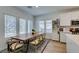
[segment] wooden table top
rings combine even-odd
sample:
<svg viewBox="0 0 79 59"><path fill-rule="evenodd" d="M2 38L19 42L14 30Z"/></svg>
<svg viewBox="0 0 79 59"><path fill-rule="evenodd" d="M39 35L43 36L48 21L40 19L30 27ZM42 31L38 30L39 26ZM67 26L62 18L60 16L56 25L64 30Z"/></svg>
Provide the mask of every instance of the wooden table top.
<svg viewBox="0 0 79 59"><path fill-rule="evenodd" d="M13 37L10 37L15 39L22 40L27 40L40 35L45 33L37 33L33 35L30 33L28 33L26 34L17 35Z"/></svg>

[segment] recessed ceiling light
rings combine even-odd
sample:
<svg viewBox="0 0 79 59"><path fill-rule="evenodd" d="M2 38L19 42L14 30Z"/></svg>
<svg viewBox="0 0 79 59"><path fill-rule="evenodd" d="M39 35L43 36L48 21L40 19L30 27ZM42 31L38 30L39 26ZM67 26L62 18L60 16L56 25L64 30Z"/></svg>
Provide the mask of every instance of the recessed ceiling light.
<svg viewBox="0 0 79 59"><path fill-rule="evenodd" d="M40 6L35 6L37 8Z"/></svg>
<svg viewBox="0 0 79 59"><path fill-rule="evenodd" d="M32 8L32 6L27 6L27 8Z"/></svg>
<svg viewBox="0 0 79 59"><path fill-rule="evenodd" d="M40 6L27 6L27 8L38 8Z"/></svg>

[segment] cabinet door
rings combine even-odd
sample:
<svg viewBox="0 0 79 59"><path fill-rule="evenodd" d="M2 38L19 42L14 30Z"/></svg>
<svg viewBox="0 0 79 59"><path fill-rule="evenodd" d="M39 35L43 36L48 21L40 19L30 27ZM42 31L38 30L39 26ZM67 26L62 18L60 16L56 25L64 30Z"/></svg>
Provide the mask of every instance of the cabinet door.
<svg viewBox="0 0 79 59"><path fill-rule="evenodd" d="M60 41L62 42L66 42L66 35L65 37L64 33L60 32Z"/></svg>
<svg viewBox="0 0 79 59"><path fill-rule="evenodd" d="M66 42L67 46L67 52L70 53L79 53L79 47L75 42L70 39L67 39L67 44Z"/></svg>
<svg viewBox="0 0 79 59"><path fill-rule="evenodd" d="M55 32L47 34L46 33L46 38L49 39L55 40L58 41L59 39L59 37L57 33Z"/></svg>

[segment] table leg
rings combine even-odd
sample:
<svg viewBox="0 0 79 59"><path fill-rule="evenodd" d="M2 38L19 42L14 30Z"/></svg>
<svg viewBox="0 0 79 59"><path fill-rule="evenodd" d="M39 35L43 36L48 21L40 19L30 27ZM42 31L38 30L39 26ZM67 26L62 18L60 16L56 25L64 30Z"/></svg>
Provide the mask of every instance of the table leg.
<svg viewBox="0 0 79 59"><path fill-rule="evenodd" d="M24 41L24 51L23 49L24 53L27 53L29 49L29 40L26 41L28 42Z"/></svg>
<svg viewBox="0 0 79 59"><path fill-rule="evenodd" d="M29 39L27 42L27 53L29 50Z"/></svg>

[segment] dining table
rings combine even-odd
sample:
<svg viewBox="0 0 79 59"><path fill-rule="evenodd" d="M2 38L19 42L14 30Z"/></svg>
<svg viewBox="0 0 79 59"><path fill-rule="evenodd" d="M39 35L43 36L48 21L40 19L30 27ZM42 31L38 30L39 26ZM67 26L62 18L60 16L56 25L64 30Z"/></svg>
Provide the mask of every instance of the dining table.
<svg viewBox="0 0 79 59"><path fill-rule="evenodd" d="M22 34L11 37L11 39L15 39L21 41L23 41L24 45L27 45L27 49L25 46L26 50L25 52L28 52L29 46L29 42L30 42L36 39L36 37L41 36L39 35L44 35L46 33L37 33L35 34L29 33L25 34ZM8 49L9 51L9 47L8 45Z"/></svg>

